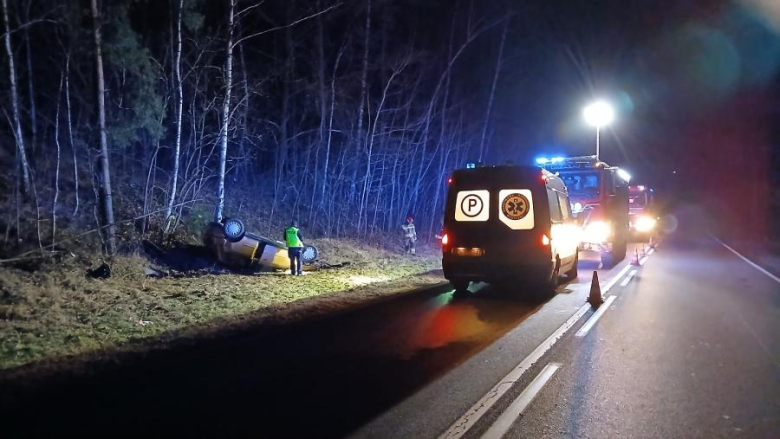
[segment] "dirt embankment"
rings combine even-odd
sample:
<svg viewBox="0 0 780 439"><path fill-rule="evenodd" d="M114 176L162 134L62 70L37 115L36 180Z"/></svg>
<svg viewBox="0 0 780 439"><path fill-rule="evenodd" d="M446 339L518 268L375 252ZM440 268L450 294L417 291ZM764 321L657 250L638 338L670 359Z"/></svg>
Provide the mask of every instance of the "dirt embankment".
<svg viewBox="0 0 780 439"><path fill-rule="evenodd" d="M89 264L82 259L67 257L56 263L52 262L32 271L0 267L0 370L43 360L50 363L67 356L106 355L106 351L159 348L183 338L207 337L252 323L282 323L359 306L409 289L444 282L439 272L440 258L438 249L424 249L412 258L390 251L362 246L343 240L317 240L324 263L334 265L350 262L342 268L310 272L300 278L278 273L234 274L210 274L157 278L147 277L144 272L150 261L137 255L115 257L111 264L111 278L91 279L84 276Z"/></svg>

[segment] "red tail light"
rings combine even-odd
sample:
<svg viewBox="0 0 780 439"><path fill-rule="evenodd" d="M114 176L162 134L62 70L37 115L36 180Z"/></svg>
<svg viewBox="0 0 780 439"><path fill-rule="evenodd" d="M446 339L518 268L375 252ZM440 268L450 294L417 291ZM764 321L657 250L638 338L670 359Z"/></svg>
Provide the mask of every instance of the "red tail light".
<svg viewBox="0 0 780 439"><path fill-rule="evenodd" d="M442 246L447 246L449 243L449 238L448 234L445 233L442 238Z"/></svg>
<svg viewBox="0 0 780 439"><path fill-rule="evenodd" d="M549 239L546 235L542 235L542 237L541 241L543 246L549 246L550 244L550 237Z"/></svg>
<svg viewBox="0 0 780 439"><path fill-rule="evenodd" d="M452 184L454 180L454 178L453 177L449 177L447 181L448 185L452 185Z"/></svg>

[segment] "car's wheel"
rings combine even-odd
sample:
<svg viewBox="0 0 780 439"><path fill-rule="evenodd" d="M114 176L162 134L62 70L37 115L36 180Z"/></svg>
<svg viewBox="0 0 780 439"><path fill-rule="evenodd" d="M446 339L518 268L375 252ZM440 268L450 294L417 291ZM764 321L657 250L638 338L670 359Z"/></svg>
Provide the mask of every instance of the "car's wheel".
<svg viewBox="0 0 780 439"><path fill-rule="evenodd" d="M224 220L223 227L223 231L227 240L231 242L237 242L241 240L244 236L246 232L243 222L237 219L229 218Z"/></svg>
<svg viewBox="0 0 780 439"><path fill-rule="evenodd" d="M566 276L568 280L575 280L578 276L578 250L575 254L575 257L573 265L571 269L565 273Z"/></svg>
<svg viewBox="0 0 780 439"><path fill-rule="evenodd" d="M301 255L301 259L303 264L311 264L317 260L318 256L318 250L315 246L311 245L306 245L303 249Z"/></svg>

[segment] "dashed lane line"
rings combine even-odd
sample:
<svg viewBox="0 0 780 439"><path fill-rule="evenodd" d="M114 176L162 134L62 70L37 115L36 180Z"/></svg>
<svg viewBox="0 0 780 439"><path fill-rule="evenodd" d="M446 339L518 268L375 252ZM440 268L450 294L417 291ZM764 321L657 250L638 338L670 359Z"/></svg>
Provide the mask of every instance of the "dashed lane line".
<svg viewBox="0 0 780 439"><path fill-rule="evenodd" d="M482 439L501 439L511 427L519 416L523 413L533 400L562 365L559 363L551 363L546 366L510 405L500 416L486 432L482 435Z"/></svg>
<svg viewBox="0 0 780 439"><path fill-rule="evenodd" d="M629 271L632 267L631 265L627 265L611 280L607 284L602 290L602 295L606 295L611 288L620 280L625 273Z"/></svg>
<svg viewBox="0 0 780 439"><path fill-rule="evenodd" d="M576 337L584 337L609 308L612 303L617 297L611 294L606 300L590 318L586 322L575 334Z"/></svg>
<svg viewBox="0 0 780 439"><path fill-rule="evenodd" d="M623 280L620 284L621 287L626 287L628 284L636 274L638 270L634 269L636 270L632 270Z"/></svg>
<svg viewBox="0 0 780 439"><path fill-rule="evenodd" d="M560 338L574 326L591 307L587 302L582 306L565 322L536 348L514 368L449 427L445 432L440 435L438 439L453 439L463 437L482 417L522 376L532 366L550 349L555 345ZM632 266L627 265L611 280L602 289L602 294L606 295L609 291Z"/></svg>

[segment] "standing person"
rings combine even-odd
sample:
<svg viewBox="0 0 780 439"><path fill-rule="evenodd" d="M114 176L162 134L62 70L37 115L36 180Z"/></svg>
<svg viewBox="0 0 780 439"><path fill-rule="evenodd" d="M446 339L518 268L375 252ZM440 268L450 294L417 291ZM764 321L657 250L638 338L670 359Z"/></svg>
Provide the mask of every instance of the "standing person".
<svg viewBox="0 0 780 439"><path fill-rule="evenodd" d="M289 227L285 229L283 236L288 249L288 254L290 261L291 275L302 275L302 268L301 255L304 244L303 239L304 241L303 235L299 228L296 220L292 220Z"/></svg>
<svg viewBox="0 0 780 439"><path fill-rule="evenodd" d="M411 214L407 216L405 224L401 226L403 230L404 247L405 253L414 255L416 254L415 243L417 237L415 227L413 223L414 219Z"/></svg>

